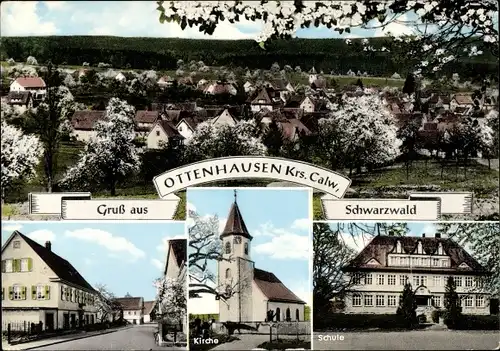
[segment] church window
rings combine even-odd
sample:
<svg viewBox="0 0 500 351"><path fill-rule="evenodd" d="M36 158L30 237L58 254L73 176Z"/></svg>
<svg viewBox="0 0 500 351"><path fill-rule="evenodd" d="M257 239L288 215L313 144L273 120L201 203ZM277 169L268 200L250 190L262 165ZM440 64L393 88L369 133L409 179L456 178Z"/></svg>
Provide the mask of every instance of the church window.
<svg viewBox="0 0 500 351"><path fill-rule="evenodd" d="M225 247L225 252L226 254L230 254L231 252L231 246L230 242L226 242Z"/></svg>
<svg viewBox="0 0 500 351"><path fill-rule="evenodd" d="M352 304L354 306L361 306L362 304L361 295L359 294L355 294L353 295Z"/></svg>
<svg viewBox="0 0 500 351"><path fill-rule="evenodd" d="M226 279L230 279L231 277L231 270L228 268L227 268L225 273L225 277Z"/></svg>
<svg viewBox="0 0 500 351"><path fill-rule="evenodd" d="M296 321L299 321L300 320L300 316L299 309L296 309Z"/></svg>
<svg viewBox="0 0 500 351"><path fill-rule="evenodd" d="M245 243L244 246L244 254L247 255L249 254L249 248L248 243Z"/></svg>
<svg viewBox="0 0 500 351"><path fill-rule="evenodd" d="M277 308L276 309L276 321L279 321L277 322L281 321L281 312L279 307Z"/></svg>
<svg viewBox="0 0 500 351"><path fill-rule="evenodd" d="M291 321L291 315L290 308L287 308L286 311L286 321L289 322Z"/></svg>

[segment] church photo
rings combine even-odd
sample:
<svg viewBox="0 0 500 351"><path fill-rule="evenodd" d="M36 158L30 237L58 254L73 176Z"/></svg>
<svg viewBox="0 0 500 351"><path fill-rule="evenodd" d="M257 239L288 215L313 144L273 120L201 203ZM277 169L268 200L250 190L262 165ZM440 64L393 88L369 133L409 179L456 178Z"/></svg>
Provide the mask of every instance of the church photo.
<svg viewBox="0 0 500 351"><path fill-rule="evenodd" d="M190 347L194 349L201 343L213 343L213 349L276 349L277 344L281 347L310 349L312 284L310 271L312 217L311 194L310 189L296 188L190 188L187 192L189 242L188 246L189 268L189 296L188 307L190 323Z"/></svg>

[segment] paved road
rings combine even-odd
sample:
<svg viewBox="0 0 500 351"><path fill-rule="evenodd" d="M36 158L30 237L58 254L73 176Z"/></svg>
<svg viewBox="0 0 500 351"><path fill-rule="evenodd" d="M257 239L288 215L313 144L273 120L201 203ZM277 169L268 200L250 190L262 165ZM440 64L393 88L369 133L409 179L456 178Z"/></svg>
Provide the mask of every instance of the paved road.
<svg viewBox="0 0 500 351"><path fill-rule="evenodd" d="M146 325L140 325L106 334L66 342L34 349L32 350L143 350L164 350L175 349L173 348L156 346L153 335L157 326L145 324Z"/></svg>
<svg viewBox="0 0 500 351"><path fill-rule="evenodd" d="M313 346L314 350L419 350L493 350L499 346L500 338L498 331L451 331L447 330L437 331L428 330L426 331L392 332L350 332L328 333L314 333ZM335 341L325 340L326 336L335 337L343 336L343 340ZM324 341L319 341L321 336Z"/></svg>

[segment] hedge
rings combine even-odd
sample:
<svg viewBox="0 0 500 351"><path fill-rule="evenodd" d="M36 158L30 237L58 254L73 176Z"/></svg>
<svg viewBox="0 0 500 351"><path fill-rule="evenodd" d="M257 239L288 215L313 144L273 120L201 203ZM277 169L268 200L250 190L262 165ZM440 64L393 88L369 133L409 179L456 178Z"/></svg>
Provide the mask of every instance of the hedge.
<svg viewBox="0 0 500 351"><path fill-rule="evenodd" d="M314 326L315 330L322 329L365 329L370 328L393 329L405 328L406 323L402 317L395 314L353 314L331 313L327 315L322 314L320 318L315 317Z"/></svg>
<svg viewBox="0 0 500 351"><path fill-rule="evenodd" d="M499 315L463 315L458 322L456 327L453 329L462 330L500 330Z"/></svg>

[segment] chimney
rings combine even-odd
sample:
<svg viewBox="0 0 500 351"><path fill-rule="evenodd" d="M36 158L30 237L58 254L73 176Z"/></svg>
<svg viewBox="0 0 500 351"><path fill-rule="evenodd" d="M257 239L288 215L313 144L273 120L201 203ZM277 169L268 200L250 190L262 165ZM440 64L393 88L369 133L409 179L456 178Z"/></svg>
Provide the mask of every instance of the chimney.
<svg viewBox="0 0 500 351"><path fill-rule="evenodd" d="M435 236L435 238L441 238L441 234L440 233L436 233Z"/></svg>
<svg viewBox="0 0 500 351"><path fill-rule="evenodd" d="M49 249L47 250L51 251L51 242L50 241L46 241L45 245L46 249Z"/></svg>
<svg viewBox="0 0 500 351"><path fill-rule="evenodd" d="M425 238L426 234L424 232L422 235L422 238Z"/></svg>

